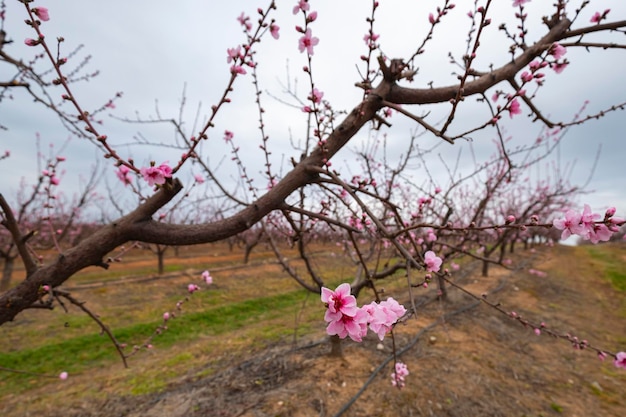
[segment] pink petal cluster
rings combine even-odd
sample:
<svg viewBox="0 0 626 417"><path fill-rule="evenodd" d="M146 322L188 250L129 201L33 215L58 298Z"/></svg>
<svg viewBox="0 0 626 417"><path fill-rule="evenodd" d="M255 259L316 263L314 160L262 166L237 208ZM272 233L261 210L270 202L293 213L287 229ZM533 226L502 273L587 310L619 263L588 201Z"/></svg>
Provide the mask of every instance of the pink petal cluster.
<svg viewBox="0 0 626 417"><path fill-rule="evenodd" d="M172 169L166 162L157 167L153 165L149 167L144 167L140 169L140 173L150 186L156 185L160 185L164 184L167 178L171 178L172 174ZM119 178L119 172L118 175Z"/></svg>
<svg viewBox="0 0 626 417"><path fill-rule="evenodd" d="M558 229L562 230L561 239L566 239L572 235L576 235L595 244L601 241L609 241L612 234L619 231L619 227L625 223L624 219L613 216L615 212L613 208L608 209L602 221L600 220L602 216L596 213L592 213L590 206L585 204L582 214L572 210L566 210L564 218L556 219L553 222L553 226Z"/></svg>
<svg viewBox="0 0 626 417"><path fill-rule="evenodd" d="M192 294L200 289L196 284L189 284L187 288L189 293Z"/></svg>
<svg viewBox="0 0 626 417"><path fill-rule="evenodd" d="M395 371L391 375L392 381L392 385L401 388L405 386L405 377L409 375L408 367L403 363L399 361L395 363Z"/></svg>
<svg viewBox="0 0 626 417"><path fill-rule="evenodd" d="M213 284L213 279L208 270L206 270L202 272L202 278L207 285L209 285Z"/></svg>
<svg viewBox="0 0 626 417"><path fill-rule="evenodd" d="M67 380L68 376L68 373L66 372L61 372L59 375L59 379L63 380Z"/></svg>
<svg viewBox="0 0 626 417"><path fill-rule="evenodd" d="M308 3L308 0L299 0L297 5L293 7L293 13L294 15L300 12L301 11L305 12L309 10L310 6Z"/></svg>
<svg viewBox="0 0 626 417"><path fill-rule="evenodd" d="M314 87L311 93L308 97L308 99L312 101L314 103L319 104L321 101L324 95L324 93L315 88Z"/></svg>
<svg viewBox="0 0 626 417"><path fill-rule="evenodd" d="M303 36L299 40L299 51L303 53L306 49L308 55L313 55L314 53L313 47L319 43L319 39L316 37L312 37L312 33L310 28L305 31Z"/></svg>
<svg viewBox="0 0 626 417"><path fill-rule="evenodd" d="M521 6L526 3L530 1L531 0L514 0L513 3L513 7L516 7Z"/></svg>
<svg viewBox="0 0 626 417"><path fill-rule="evenodd" d="M590 20L591 23L596 23L598 24L603 20L607 18L607 16L611 9L606 9L603 13L597 12L596 11Z"/></svg>
<svg viewBox="0 0 626 417"><path fill-rule="evenodd" d="M321 293L321 301L327 304L327 308L324 319L328 323L327 334L332 335L337 335L342 339L348 336L354 341L361 342L363 337L367 334L368 326L382 340L399 318L405 314L406 309L391 297L380 303L373 302L361 308L357 306L356 299L351 293L350 284L343 283L334 291L323 287Z"/></svg>
<svg viewBox="0 0 626 417"><path fill-rule="evenodd" d="M618 352L616 355L616 360L615 358L614 364L615 366L624 369L626 369L626 352Z"/></svg>
<svg viewBox="0 0 626 417"><path fill-rule="evenodd" d="M424 255L424 261L426 265L426 270L429 272L438 272L440 269L442 263L442 259L439 257L437 257L433 251L427 251Z"/></svg>
<svg viewBox="0 0 626 417"><path fill-rule="evenodd" d="M368 314L368 320L369 328L375 333L376 333L381 341L383 340L385 335L390 331L399 318L401 318L406 312L406 308L400 304L393 298L389 298L385 301L381 301L380 303L373 302L361 308Z"/></svg>
<svg viewBox="0 0 626 417"><path fill-rule="evenodd" d="M270 32L271 36L275 39L279 39L280 36L279 31L280 27L277 25L273 23L270 26Z"/></svg>
<svg viewBox="0 0 626 417"><path fill-rule="evenodd" d="M558 60L562 58L566 53L567 52L566 48L561 45L557 43L554 43L551 47L549 53L554 56L555 59Z"/></svg>
<svg viewBox="0 0 626 417"><path fill-rule="evenodd" d="M40 20L45 21L49 21L49 13L47 8L43 7L37 7L32 9L33 12Z"/></svg>
<svg viewBox="0 0 626 417"><path fill-rule="evenodd" d="M129 168L125 165L121 165L117 171L116 172L117 177L126 185L130 184L132 180L132 177L130 172L130 168Z"/></svg>
<svg viewBox="0 0 626 417"><path fill-rule="evenodd" d="M511 119L512 118L516 115L522 113L521 107L518 100L516 98L511 101L511 102L508 109Z"/></svg>

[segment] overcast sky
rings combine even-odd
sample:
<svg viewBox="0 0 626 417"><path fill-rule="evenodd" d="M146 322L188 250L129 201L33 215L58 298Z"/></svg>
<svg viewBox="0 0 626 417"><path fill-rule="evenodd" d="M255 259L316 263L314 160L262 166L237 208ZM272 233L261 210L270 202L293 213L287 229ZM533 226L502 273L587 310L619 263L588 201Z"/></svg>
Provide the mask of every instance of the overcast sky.
<svg viewBox="0 0 626 417"><path fill-rule="evenodd" d="M61 36L66 39L62 55L81 44L85 46L74 60L91 55L85 72L100 71L99 75L87 83L75 84L75 93L85 108L99 107L120 91L124 96L109 113L117 117L154 116L156 101L162 117L178 117L183 87L186 92L185 126L191 134L197 107L202 104L201 120L218 100L229 77L226 50L245 41L236 18L243 12L255 18L257 6L265 8L267 2L246 0L215 1L127 0L65 0L61 1L35 1L32 5L48 6L51 19L42 26L48 40ZM280 40L264 37L257 56L270 142L278 171L281 161L299 156L290 146L290 140L298 141L305 132L303 113L269 97L294 102L284 89L289 83L304 101L308 92L307 81L301 69L307 59L297 49L299 35L293 27L303 24L301 15L295 16L291 12L296 0L279 1L275 17L280 28ZM319 13L311 27L321 43L315 48L313 67L317 86L337 110L351 110L360 100L363 92L353 86L358 77L359 56L367 52L363 38L369 27L365 19L371 12L371 2L363 0L312 1L311 8ZM587 189L595 191L581 199L600 211L613 204L623 217L626 213L624 128L626 119L621 111L568 131L561 153L561 163L575 164L570 181L580 183L587 179L600 145L601 151L595 174ZM623 72L626 67L626 51L574 51L571 47L566 57L573 63L559 76L549 71L547 87L540 92L537 104L554 120L569 121L587 99L589 114L626 100ZM69 136L55 117L16 90L13 100L0 102L0 122L10 130L0 132L0 151L11 150L12 157L0 163L1 193L14 194L21 177L33 178L37 173L34 157L35 133L39 132L44 142L60 147ZM429 30L428 15L444 2L431 0L415 1L381 0L375 26L383 52L391 57L408 57ZM253 173L261 172L258 125L249 76L238 78L232 102L218 118L210 147L204 149L213 167L230 153L221 139L224 129L232 130ZM455 68L449 63L448 51L460 58L466 47L467 33L471 22L466 14L475 2L459 0L453 12L436 28L435 37L418 62L420 69L413 86L426 87L431 80L436 86L453 84ZM497 67L507 62L509 44L497 27L504 20L513 31L516 23L511 0L498 0L494 6L494 24L488 28L475 67L485 71L492 62ZM140 125L124 123L104 115L102 130L115 144L130 144L138 133L159 144L172 142L172 129L165 125ZM21 2L7 0L4 28L13 43L4 47L13 56L29 59L38 50L23 45L24 38L35 36L24 23L26 16ZM66 186L71 189L81 175L103 155L87 142L73 138L65 151L68 156ZM150 160L175 162L181 152L146 146L119 147L121 156L132 156L141 165ZM609 20L626 20L626 1L591 1L574 26L586 26L594 12L611 8ZM542 127L526 117L528 109L523 107L524 113L506 125L508 132L520 144L532 142ZM529 40L535 40L545 32L540 17L549 14L552 1L534 0L527 5ZM416 125L396 114L389 135L401 145ZM493 133L476 135L473 145L478 152L491 153ZM476 119L476 108L469 105L458 113L456 121L463 127ZM446 159L468 144L459 142L454 148L446 144L436 148ZM235 169L225 161L218 171L227 177L234 176ZM337 156L336 165L353 157L348 149ZM12 72L1 66L0 78L3 82ZM432 146L437 140L423 136L424 147ZM113 168L108 166L107 177L114 182ZM413 109L419 115L425 110Z"/></svg>

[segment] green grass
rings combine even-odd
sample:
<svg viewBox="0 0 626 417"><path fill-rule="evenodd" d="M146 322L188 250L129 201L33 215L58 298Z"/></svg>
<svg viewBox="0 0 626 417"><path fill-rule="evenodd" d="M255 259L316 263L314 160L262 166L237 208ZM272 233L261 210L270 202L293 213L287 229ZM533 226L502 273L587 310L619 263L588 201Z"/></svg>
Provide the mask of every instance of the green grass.
<svg viewBox="0 0 626 417"><path fill-rule="evenodd" d="M205 310L200 312L184 313L168 323L168 330L153 339L153 343L160 348L164 348L205 335L218 335L239 329L247 325L270 320L293 312L288 310L301 304L307 294L303 289L277 295L251 299ZM107 337L99 334L86 334L60 342L46 344L39 347L0 354L0 366L13 369L27 369L32 373L53 374L61 369L71 373L83 372L94 366L109 362L120 361L115 349ZM154 321L114 329L113 332L118 340L131 346L142 343L162 323ZM0 377L0 395L32 388L33 376L24 374L2 373ZM269 326L261 329L261 334L273 339L294 330L273 329ZM143 392L162 387L146 387L142 386L137 389ZM171 360L183 360L179 358Z"/></svg>
<svg viewBox="0 0 626 417"><path fill-rule="evenodd" d="M626 292L626 271L623 267L624 262L620 258L620 252L624 252L620 246L599 245L597 246L585 246L584 248L591 258L597 263L603 274L612 284L614 288L622 292Z"/></svg>

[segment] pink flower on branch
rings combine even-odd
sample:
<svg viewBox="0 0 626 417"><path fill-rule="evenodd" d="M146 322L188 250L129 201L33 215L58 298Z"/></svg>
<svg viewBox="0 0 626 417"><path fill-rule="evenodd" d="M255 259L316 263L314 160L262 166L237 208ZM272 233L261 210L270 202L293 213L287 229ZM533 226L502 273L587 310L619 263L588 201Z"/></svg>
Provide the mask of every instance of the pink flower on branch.
<svg viewBox="0 0 626 417"><path fill-rule="evenodd" d="M513 99L510 104L508 110L511 118L512 118L516 115L522 113L521 106L518 100L517 99Z"/></svg>
<svg viewBox="0 0 626 417"><path fill-rule="evenodd" d="M583 232L583 230L580 225L581 220L581 216L573 210L569 210L565 212L565 218L557 219L553 220L553 226L558 229L563 231L561 235L561 239L566 239L572 235L577 235Z"/></svg>
<svg viewBox="0 0 626 417"><path fill-rule="evenodd" d="M549 51L550 54L557 60L561 59L567 52L566 48L557 43L554 43L551 47Z"/></svg>
<svg viewBox="0 0 626 417"><path fill-rule="evenodd" d="M626 352L618 352L616 355L616 360L615 358L614 364L616 367L621 368L626 370Z"/></svg>
<svg viewBox="0 0 626 417"><path fill-rule="evenodd" d="M140 173L150 186L157 185L161 185L165 183L167 178L171 178L172 174L172 169L165 163L157 167L155 166L145 167L140 169Z"/></svg>
<svg viewBox="0 0 626 417"><path fill-rule="evenodd" d="M125 165L121 165L116 172L117 177L125 184L123 185L127 185L131 183L132 179L130 172L130 168L129 168Z"/></svg>
<svg viewBox="0 0 626 417"><path fill-rule="evenodd" d="M207 285L209 285L213 284L213 279L208 270L206 270L201 273L202 278Z"/></svg>
<svg viewBox="0 0 626 417"><path fill-rule="evenodd" d="M513 7L523 6L523 4L524 4L530 1L531 0L514 0L513 3Z"/></svg>
<svg viewBox="0 0 626 417"><path fill-rule="evenodd" d="M332 319L340 318L340 315L355 316L358 309L357 307L356 298L350 293L351 289L350 284L344 283L339 285L335 291L333 291L325 287L322 287L321 292L321 301L327 304L328 308L325 316Z"/></svg>
<svg viewBox="0 0 626 417"><path fill-rule="evenodd" d="M49 13L47 8L43 7L37 7L32 9L33 12L37 17L43 21L49 21Z"/></svg>
<svg viewBox="0 0 626 417"><path fill-rule="evenodd" d="M297 5L293 7L293 13L294 15L300 12L301 11L305 12L309 10L310 6L308 3L308 0L299 0Z"/></svg>
<svg viewBox="0 0 626 417"><path fill-rule="evenodd" d="M308 55L313 55L314 51L313 49L319 42L318 38L312 36L311 30L310 28L305 31L303 36L299 40L299 50L302 54L306 49Z"/></svg>
<svg viewBox="0 0 626 417"><path fill-rule="evenodd" d="M279 31L280 27L277 25L272 23L270 26L270 32L271 36L275 39L279 39L280 33L279 35Z"/></svg>
<svg viewBox="0 0 626 417"><path fill-rule="evenodd" d="M611 9L606 9L603 13L597 12L596 11L590 20L591 23L595 23L599 24L601 21L606 19L608 14L609 13Z"/></svg>
<svg viewBox="0 0 626 417"><path fill-rule="evenodd" d="M310 100L314 103L319 104L321 101L324 95L324 93L320 91L316 88L314 88L308 98Z"/></svg>
<svg viewBox="0 0 626 417"><path fill-rule="evenodd" d="M401 388L405 386L405 377L409 375L408 367L404 363L397 361L394 367L396 371L391 374L392 382L391 380L392 385Z"/></svg>
<svg viewBox="0 0 626 417"><path fill-rule="evenodd" d="M36 46L40 44L40 40L30 39L32 38L28 38L23 42L28 46Z"/></svg>
<svg viewBox="0 0 626 417"><path fill-rule="evenodd" d="M237 59L241 57L241 47L239 44L237 47L233 48L228 48L227 51L227 63L236 62Z"/></svg>
<svg viewBox="0 0 626 417"><path fill-rule="evenodd" d="M442 259L439 257L437 257L433 251L427 251L424 256L424 261L426 265L426 270L429 272L438 272L440 269L442 263Z"/></svg>

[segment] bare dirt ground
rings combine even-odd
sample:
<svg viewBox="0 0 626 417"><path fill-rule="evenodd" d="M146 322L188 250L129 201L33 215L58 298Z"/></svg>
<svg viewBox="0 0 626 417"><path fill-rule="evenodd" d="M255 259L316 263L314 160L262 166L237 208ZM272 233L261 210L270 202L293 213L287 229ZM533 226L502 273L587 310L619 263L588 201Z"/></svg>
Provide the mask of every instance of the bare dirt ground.
<svg viewBox="0 0 626 417"><path fill-rule="evenodd" d="M191 416L255 417L278 416L519 416L575 416L622 417L626 415L626 371L615 368L609 360L601 363L592 352L573 349L566 341L535 333L506 316L456 291L450 291L450 300L443 302L418 298L418 317L395 327L395 348L410 370L406 387L401 390L391 387L392 339L387 337L380 348L378 338L370 334L362 344L343 342L343 358L328 357L329 345L321 327L317 335L300 340L295 348L289 341L273 344L263 349L239 350L206 364L207 377L183 375L158 393L142 395L76 396L47 408L16 412L1 406L6 416L36 415L77 417L82 416L174 417ZM607 350L626 350L626 300L602 278L588 259L577 255L576 248L556 247L522 255L533 260L533 268L549 272L544 278L526 273L493 269L487 279L473 273L463 278L467 287L477 294L498 287L502 290L488 297L501 303L507 311L515 311L533 321L544 321L548 327L573 334Z"/></svg>

